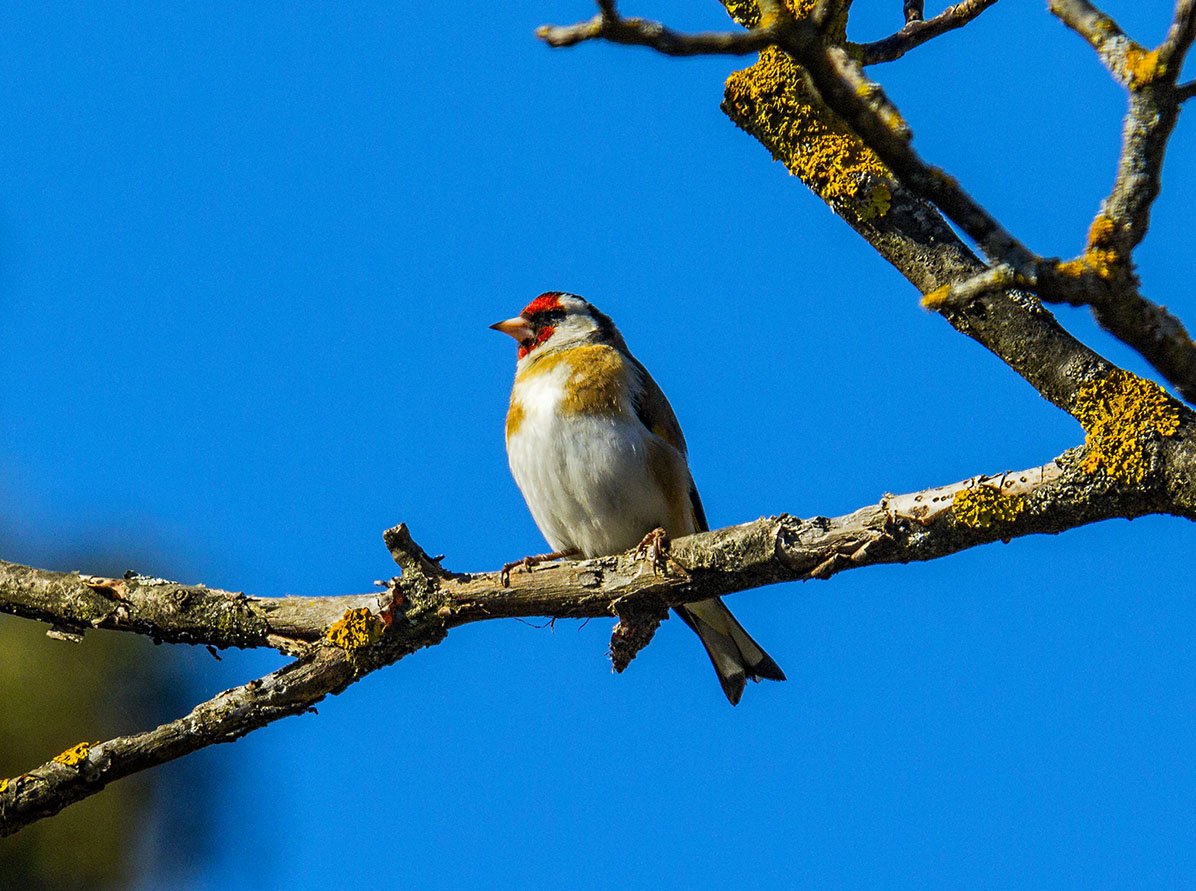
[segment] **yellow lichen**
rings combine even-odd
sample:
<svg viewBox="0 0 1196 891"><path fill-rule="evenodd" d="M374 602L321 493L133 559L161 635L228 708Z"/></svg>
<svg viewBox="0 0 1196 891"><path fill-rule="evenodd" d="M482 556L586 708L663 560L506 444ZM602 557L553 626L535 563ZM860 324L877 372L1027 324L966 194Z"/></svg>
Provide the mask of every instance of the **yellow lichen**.
<svg viewBox="0 0 1196 891"><path fill-rule="evenodd" d="M1007 496L991 486L982 484L958 491L953 498L952 507L953 514L958 522L971 528L987 529L1012 522L1020 515L1024 507L1024 500L1018 496Z"/></svg>
<svg viewBox="0 0 1196 891"><path fill-rule="evenodd" d="M868 219L879 216L884 216L891 207L892 191L886 183L877 183L870 191L870 204L861 214L861 219Z"/></svg>
<svg viewBox="0 0 1196 891"><path fill-rule="evenodd" d="M346 611L341 619L333 623L325 633L325 637L335 645L346 650L354 650L371 645L380 639L385 629L385 624L366 607Z"/></svg>
<svg viewBox="0 0 1196 891"><path fill-rule="evenodd" d="M90 743L86 742L81 742L69 749L54 757L52 761L69 766L76 766L86 759L92 747L99 744L99 741Z"/></svg>
<svg viewBox="0 0 1196 891"><path fill-rule="evenodd" d="M1143 439L1151 435L1174 436L1179 427L1179 409L1160 386L1118 368L1102 379L1089 383L1078 393L1073 413L1087 432L1082 468L1091 474L1102 466L1111 477L1131 483L1141 483L1150 467Z"/></svg>
<svg viewBox="0 0 1196 891"><path fill-rule="evenodd" d="M1124 75L1130 90L1136 90L1152 82L1164 74L1167 67L1159 62L1159 49L1148 51L1135 44L1126 49L1124 64Z"/></svg>
<svg viewBox="0 0 1196 891"><path fill-rule="evenodd" d="M1111 217L1102 214L1095 217L1089 229L1087 241L1089 246L1107 242L1109 238L1113 233L1115 228L1115 224Z"/></svg>
<svg viewBox="0 0 1196 891"><path fill-rule="evenodd" d="M1120 259L1119 253L1111 249L1096 249L1086 252L1082 260L1101 278L1107 280L1111 278Z"/></svg>
<svg viewBox="0 0 1196 891"><path fill-rule="evenodd" d="M1109 216L1101 214L1094 218L1089 230L1087 242L1087 249L1084 260L1088 266L1094 270L1099 277L1106 280L1112 277L1114 268L1121 257L1111 244L1115 229L1115 223Z"/></svg>
<svg viewBox="0 0 1196 891"><path fill-rule="evenodd" d="M1079 258L1062 262L1057 265L1057 271L1061 274L1073 278L1080 278L1089 267L1084 261L1084 254Z"/></svg>
<svg viewBox="0 0 1196 891"><path fill-rule="evenodd" d="M1085 252L1074 259L1059 263L1056 268L1060 274L1073 278L1081 278L1088 270L1107 281L1115 275L1121 257L1113 242L1116 225L1111 217L1101 214L1094 219L1089 229Z"/></svg>
<svg viewBox="0 0 1196 891"><path fill-rule="evenodd" d="M722 0L724 6L731 17L738 23L747 27L755 27L761 24L758 3L754 0ZM832 10L824 31L826 39L830 42L841 44L846 40L846 24L851 0L840 0ZM787 8L798 19L804 18L810 15L817 4L817 0L785 0Z"/></svg>
<svg viewBox="0 0 1196 891"><path fill-rule="evenodd" d="M950 286L942 286L925 294L921 301L921 306L925 309L934 311L940 308L948 296L950 291Z"/></svg>
<svg viewBox="0 0 1196 891"><path fill-rule="evenodd" d="M756 0L723 0L723 4L731 18L745 27L755 27L759 22L760 17L759 8Z"/></svg>
<svg viewBox="0 0 1196 891"><path fill-rule="evenodd" d="M0 779L0 794L6 791L10 782L9 778Z"/></svg>
<svg viewBox="0 0 1196 891"><path fill-rule="evenodd" d="M848 207L862 220L881 215L888 210L890 173L878 157L809 91L798 68L786 54L772 47L763 50L756 65L734 73L727 79L723 108L733 121L756 137L799 178L825 201Z"/></svg>

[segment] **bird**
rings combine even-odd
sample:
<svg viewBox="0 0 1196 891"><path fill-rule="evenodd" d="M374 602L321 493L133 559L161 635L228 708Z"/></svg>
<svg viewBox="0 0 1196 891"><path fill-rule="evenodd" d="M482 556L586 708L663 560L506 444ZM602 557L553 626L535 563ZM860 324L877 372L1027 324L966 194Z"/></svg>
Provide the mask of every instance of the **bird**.
<svg viewBox="0 0 1196 891"><path fill-rule="evenodd" d="M620 553L636 546L658 527L673 538L710 529L689 468L686 443L672 407L644 366L634 358L611 319L583 298L567 292L551 291L538 295L518 315L490 326L518 341L516 372L506 419L506 445L510 470L537 526L555 552L535 559L569 556L590 558ZM674 609L702 641L728 700L736 706L749 679L786 680L780 668L742 627L718 596Z"/></svg>

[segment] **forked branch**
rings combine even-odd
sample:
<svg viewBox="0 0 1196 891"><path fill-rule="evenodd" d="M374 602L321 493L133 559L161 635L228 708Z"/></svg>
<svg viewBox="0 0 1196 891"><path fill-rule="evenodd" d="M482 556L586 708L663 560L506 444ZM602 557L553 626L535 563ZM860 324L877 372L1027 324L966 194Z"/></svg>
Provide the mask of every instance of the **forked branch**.
<svg viewBox="0 0 1196 891"><path fill-rule="evenodd" d="M321 598L300 609L301 598L263 598L139 577L121 593L130 614L125 621L95 625L179 640L241 646L269 646L301 653L295 661L260 679L222 693L178 719L144 733L76 747L20 776L0 781L0 836L97 792L112 781L213 744L231 741L280 718L303 713L367 674L444 639L450 629L464 624L506 617L578 618L620 616L636 638L614 656L625 661L650 638L655 623L668 607L785 581L825 579L843 571L877 564L930 560L983 544L1039 533L1055 533L1105 519L1163 512L1196 516L1196 496L1171 482L1196 453L1189 420L1184 436L1149 436L1152 484L1120 482L1074 450L1043 466L1023 471L984 476L901 496L890 496L842 517L802 519L781 515L672 541L661 574L634 552L593 560L560 562L514 572L505 588L498 572L472 575L448 573L420 549L401 526L387 532L387 543L404 569L383 593ZM78 603L97 582L89 577L5 564L0 580L0 610L38 618L57 627L87 628ZM195 615L226 616L229 602L236 602L241 625L258 631L231 638L215 617L208 626L195 622ZM173 618L162 613L161 602L182 590L199 603Z"/></svg>

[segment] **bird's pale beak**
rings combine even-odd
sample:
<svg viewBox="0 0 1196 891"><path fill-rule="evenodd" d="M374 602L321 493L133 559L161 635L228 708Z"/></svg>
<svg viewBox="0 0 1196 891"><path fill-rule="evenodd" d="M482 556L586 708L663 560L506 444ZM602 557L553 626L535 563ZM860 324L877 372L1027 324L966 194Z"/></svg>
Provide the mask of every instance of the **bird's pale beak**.
<svg viewBox="0 0 1196 891"><path fill-rule="evenodd" d="M491 329L507 334L520 342L530 339L534 334L533 328L528 320L522 316L518 316L490 325Z"/></svg>

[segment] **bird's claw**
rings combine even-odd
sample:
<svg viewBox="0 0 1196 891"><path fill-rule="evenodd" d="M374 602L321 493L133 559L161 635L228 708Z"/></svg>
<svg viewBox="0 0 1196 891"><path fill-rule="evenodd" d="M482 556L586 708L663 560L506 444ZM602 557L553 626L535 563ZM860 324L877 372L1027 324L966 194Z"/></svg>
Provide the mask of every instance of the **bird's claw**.
<svg viewBox="0 0 1196 891"><path fill-rule="evenodd" d="M646 535L637 546L635 550L636 555L646 560L651 567L654 575L667 574L668 554L670 543L668 536L663 528L658 527Z"/></svg>
<svg viewBox="0 0 1196 891"><path fill-rule="evenodd" d="M501 586L505 588L510 587L510 571L522 565L529 573L534 563L533 557L529 555L521 559L504 564L500 572L500 580Z"/></svg>
<svg viewBox="0 0 1196 891"><path fill-rule="evenodd" d="M503 588L510 587L510 574L511 570L521 566L530 573L533 566L546 561L576 556L578 552L576 548L571 548L544 554L529 555L517 560L504 564L500 572L500 583Z"/></svg>

